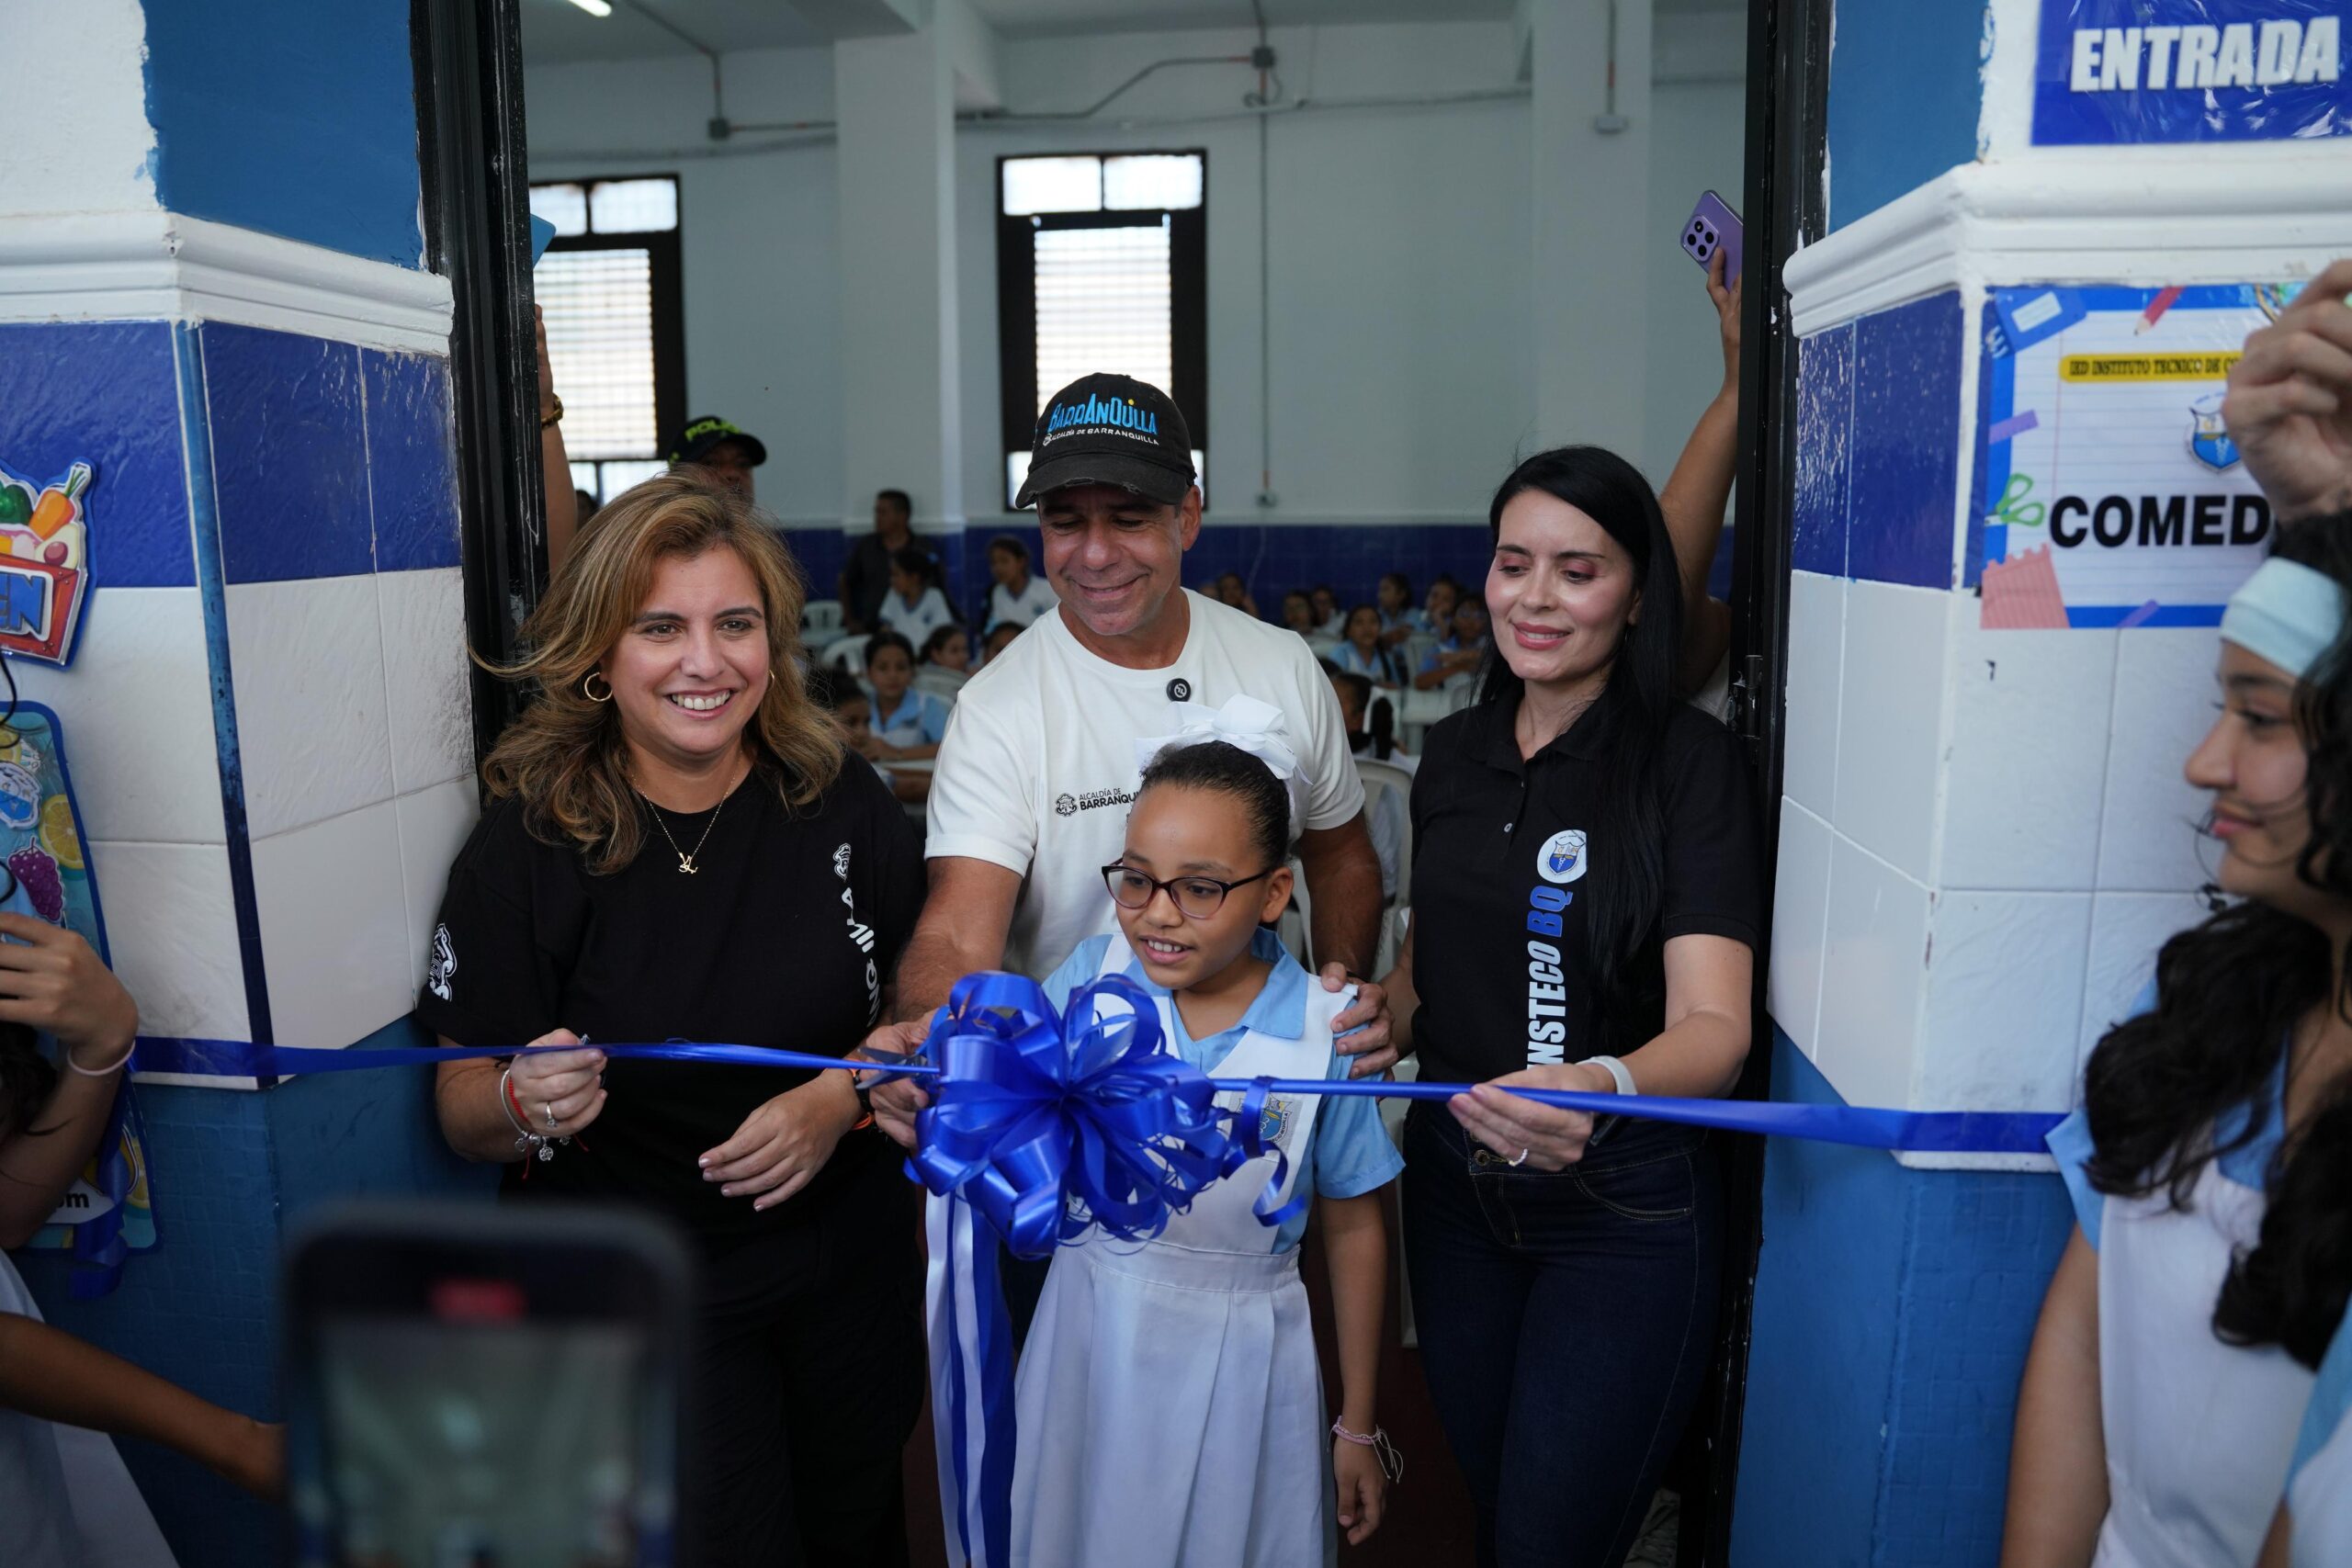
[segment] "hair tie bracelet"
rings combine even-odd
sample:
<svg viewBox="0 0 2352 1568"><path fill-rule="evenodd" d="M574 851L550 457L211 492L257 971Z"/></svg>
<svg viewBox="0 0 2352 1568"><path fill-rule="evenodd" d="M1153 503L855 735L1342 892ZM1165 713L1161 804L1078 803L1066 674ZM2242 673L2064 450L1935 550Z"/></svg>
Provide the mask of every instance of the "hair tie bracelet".
<svg viewBox="0 0 2352 1568"><path fill-rule="evenodd" d="M96 1078L108 1077L128 1065L138 1047L135 1036L116 1060L102 1067L86 1067L74 1059L70 1047L64 1050L63 1055L68 1067L76 1074Z"/></svg>
<svg viewBox="0 0 2352 1568"><path fill-rule="evenodd" d="M1382 1427L1376 1427L1370 1435L1359 1434L1349 1430L1340 1422L1335 1420L1331 1427L1332 1434L1346 1442L1374 1450L1384 1474L1392 1484L1401 1483L1403 1466L1401 1455Z"/></svg>

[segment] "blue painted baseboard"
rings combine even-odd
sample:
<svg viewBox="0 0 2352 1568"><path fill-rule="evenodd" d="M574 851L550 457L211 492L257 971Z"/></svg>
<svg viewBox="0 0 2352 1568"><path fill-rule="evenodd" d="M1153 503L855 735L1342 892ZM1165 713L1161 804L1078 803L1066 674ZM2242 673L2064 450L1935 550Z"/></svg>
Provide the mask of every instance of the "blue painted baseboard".
<svg viewBox="0 0 2352 1568"><path fill-rule="evenodd" d="M1773 1140L1765 1157L1762 1232L1731 1558L1744 1568L1987 1568L1997 1562L2016 1389L2042 1293L2074 1222L2059 1179L2052 1174L1910 1170L1882 1153L1793 1140ZM1792 1042L1774 1030L1775 1096L1805 1103L1840 1103L1840 1098Z"/></svg>

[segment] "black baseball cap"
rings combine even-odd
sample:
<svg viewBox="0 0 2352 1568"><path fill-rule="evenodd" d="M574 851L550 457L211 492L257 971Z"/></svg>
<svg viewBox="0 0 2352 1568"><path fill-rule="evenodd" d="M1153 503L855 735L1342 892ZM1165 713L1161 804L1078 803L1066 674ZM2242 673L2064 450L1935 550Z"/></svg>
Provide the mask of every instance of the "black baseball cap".
<svg viewBox="0 0 2352 1568"><path fill-rule="evenodd" d="M731 441L744 447L753 467L764 464L767 456L763 444L729 421L707 416L689 420L673 445L668 460L673 465L696 463L720 444Z"/></svg>
<svg viewBox="0 0 2352 1568"><path fill-rule="evenodd" d="M1118 486L1163 504L1180 503L1196 480L1187 427L1171 400L1161 390L1137 379L1113 374L1093 374L1068 385L1050 400L1035 425L1030 468L1013 503L1025 510L1049 491L1079 484L1101 483Z"/></svg>

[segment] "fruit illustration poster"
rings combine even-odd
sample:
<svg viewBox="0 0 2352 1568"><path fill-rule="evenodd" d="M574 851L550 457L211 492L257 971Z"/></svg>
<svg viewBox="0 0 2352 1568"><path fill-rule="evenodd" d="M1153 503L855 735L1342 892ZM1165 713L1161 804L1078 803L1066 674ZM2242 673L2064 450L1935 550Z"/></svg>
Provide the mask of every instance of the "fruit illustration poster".
<svg viewBox="0 0 2352 1568"><path fill-rule="evenodd" d="M2288 292L2273 287L2228 286L2154 288L2043 287L1995 289L1987 315L1979 422L1982 625L2006 629L2217 625L2228 596L2266 556L2272 517L2221 422L2222 393L2245 336L2274 313Z"/></svg>
<svg viewBox="0 0 2352 1568"><path fill-rule="evenodd" d="M104 960L109 956L101 906L87 856L56 716L41 705L21 701L0 727L0 910L40 919L78 932ZM125 1109L90 1164L30 1245L40 1249L75 1250L79 1233L115 1238L130 1252L149 1249L156 1242L144 1154L135 1115L126 1113L130 1090L126 1084L117 1101ZM78 1251L93 1251L85 1238Z"/></svg>
<svg viewBox="0 0 2352 1568"><path fill-rule="evenodd" d="M76 462L47 484L18 477L0 462L0 651L63 666L70 663L92 583L87 497L95 475L89 463Z"/></svg>

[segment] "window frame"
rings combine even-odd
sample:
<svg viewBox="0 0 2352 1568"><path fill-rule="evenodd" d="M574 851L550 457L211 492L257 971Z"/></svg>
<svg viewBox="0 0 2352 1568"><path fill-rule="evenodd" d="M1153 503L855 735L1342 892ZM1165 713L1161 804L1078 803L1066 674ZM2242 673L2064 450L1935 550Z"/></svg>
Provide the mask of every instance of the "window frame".
<svg viewBox="0 0 2352 1568"><path fill-rule="evenodd" d="M1209 197L1208 153L1204 147L1043 150L999 155L994 186L997 239L999 341L1001 450L995 466L1001 483L1012 455L1032 449L1039 396L1036 375L1035 234L1047 230L1168 227L1170 241L1171 381L1167 390L1184 418L1192 446L1205 457L1210 448L1207 399L1207 319L1205 222ZM1202 197L1200 206L1184 209L1144 209L1013 215L1004 213L1007 164L1040 157L1118 157L1148 155L1188 156L1201 161ZM1013 497L1009 485L1002 497L1005 509L1012 512Z"/></svg>
<svg viewBox="0 0 2352 1568"><path fill-rule="evenodd" d="M639 250L648 253L650 329L653 354L655 449L637 457L573 457L574 465L595 467L599 503L605 502L604 464L610 462L668 461L667 440L684 427L686 381L682 272L682 235L686 218L684 185L676 174L658 172L531 181L531 186L576 186L587 192L597 185L667 177L676 189L676 224L669 230L598 231L594 228L593 202L587 207L587 231L578 235L556 235L546 247L548 253Z"/></svg>

